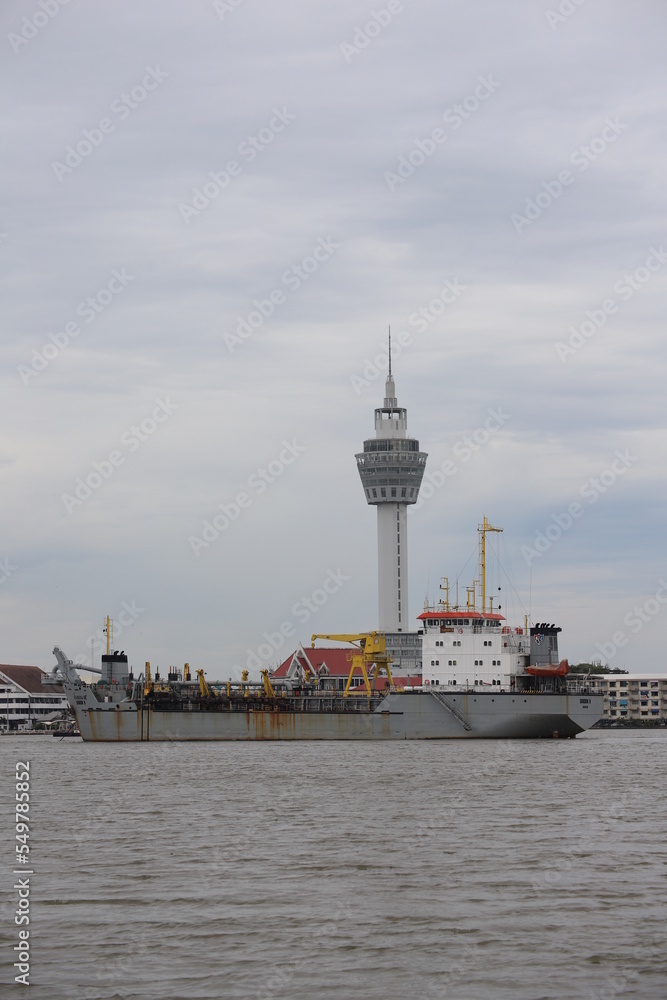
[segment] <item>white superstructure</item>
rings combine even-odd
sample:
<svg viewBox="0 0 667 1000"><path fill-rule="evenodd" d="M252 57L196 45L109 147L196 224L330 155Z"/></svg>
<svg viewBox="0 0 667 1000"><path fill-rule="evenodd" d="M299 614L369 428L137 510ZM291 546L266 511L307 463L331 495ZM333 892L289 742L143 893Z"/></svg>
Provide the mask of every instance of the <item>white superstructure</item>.
<svg viewBox="0 0 667 1000"><path fill-rule="evenodd" d="M509 627L501 614L471 610L431 608L424 611L419 617L424 626L423 645L423 684L449 687L498 686L506 689L514 686L514 679L530 662L531 637L520 627Z"/></svg>

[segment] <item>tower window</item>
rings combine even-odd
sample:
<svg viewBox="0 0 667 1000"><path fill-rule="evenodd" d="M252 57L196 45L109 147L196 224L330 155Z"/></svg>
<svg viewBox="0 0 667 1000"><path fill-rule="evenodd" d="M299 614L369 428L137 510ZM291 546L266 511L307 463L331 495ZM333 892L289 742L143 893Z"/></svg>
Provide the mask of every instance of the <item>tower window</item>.
<svg viewBox="0 0 667 1000"><path fill-rule="evenodd" d="M386 496L386 490L383 486L380 491L381 493L381 497L385 498Z"/></svg>
<svg viewBox="0 0 667 1000"><path fill-rule="evenodd" d="M394 487L392 488L391 489L391 497L394 498L397 496L397 491L395 487Z"/></svg>
<svg viewBox="0 0 667 1000"><path fill-rule="evenodd" d="M374 488L373 487L372 493L374 498L377 498L377 490Z"/></svg>

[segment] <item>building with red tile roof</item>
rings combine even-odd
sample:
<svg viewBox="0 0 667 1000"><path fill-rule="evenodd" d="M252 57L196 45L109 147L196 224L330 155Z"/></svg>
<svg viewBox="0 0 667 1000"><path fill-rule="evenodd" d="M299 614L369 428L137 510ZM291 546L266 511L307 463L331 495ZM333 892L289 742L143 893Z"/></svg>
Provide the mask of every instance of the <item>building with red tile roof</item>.
<svg viewBox="0 0 667 1000"><path fill-rule="evenodd" d="M337 689L344 690L351 668L351 658L354 651L351 647L307 647L300 646L271 673L271 679L302 678L307 668L312 676L327 676L335 679ZM421 674L399 676L392 674L395 687L421 686ZM364 683L361 670L358 666L353 673L353 687ZM382 673L377 680L377 686L382 690L388 678Z"/></svg>
<svg viewBox="0 0 667 1000"><path fill-rule="evenodd" d="M37 722L51 720L55 713L65 713L68 709L68 704L61 685L43 685L42 681L50 675L36 666L0 664L0 719L4 720L0 725L13 729L31 727Z"/></svg>

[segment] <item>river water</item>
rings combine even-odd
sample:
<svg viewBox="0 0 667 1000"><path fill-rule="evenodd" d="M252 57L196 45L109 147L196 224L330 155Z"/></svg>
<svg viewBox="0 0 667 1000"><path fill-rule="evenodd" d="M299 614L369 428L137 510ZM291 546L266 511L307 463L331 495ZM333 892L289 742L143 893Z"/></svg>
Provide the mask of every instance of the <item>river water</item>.
<svg viewBox="0 0 667 1000"><path fill-rule="evenodd" d="M667 997L667 807L665 795L667 731L599 731L568 741L500 741L364 743L92 745L73 739L9 736L0 738L3 896L1 919L3 997L27 996L32 1000L193 1000L205 999L309 1000L557 1000ZM17 942L13 812L15 763L30 760L30 988L13 984L14 946Z"/></svg>

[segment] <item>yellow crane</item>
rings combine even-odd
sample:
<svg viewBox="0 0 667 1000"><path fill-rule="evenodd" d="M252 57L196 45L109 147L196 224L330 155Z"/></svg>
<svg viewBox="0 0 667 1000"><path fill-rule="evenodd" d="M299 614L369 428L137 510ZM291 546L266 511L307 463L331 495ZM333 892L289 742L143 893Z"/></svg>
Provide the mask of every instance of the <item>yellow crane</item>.
<svg viewBox="0 0 667 1000"><path fill-rule="evenodd" d="M268 669L262 669L260 672L263 682L265 694L267 698L275 698L275 691L273 687L269 678L269 673Z"/></svg>
<svg viewBox="0 0 667 1000"><path fill-rule="evenodd" d="M149 661L145 661L144 686L144 697L148 697L152 690L153 686L151 671L151 666Z"/></svg>
<svg viewBox="0 0 667 1000"><path fill-rule="evenodd" d="M372 632L360 634L312 634L311 643L314 648L316 639L322 639L352 643L358 651L350 653L351 667L344 692L344 698L349 695L354 674L357 668L361 670L368 698L372 693L371 681L375 682L381 671L385 671L390 685L394 684L389 664L392 658L386 653L385 637L384 633Z"/></svg>
<svg viewBox="0 0 667 1000"><path fill-rule="evenodd" d="M203 669L197 669L196 674L199 685L201 698L210 698L213 694L212 690L205 678Z"/></svg>

